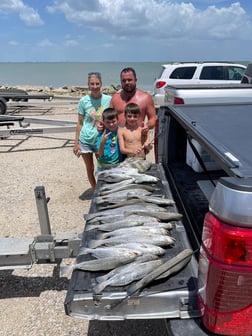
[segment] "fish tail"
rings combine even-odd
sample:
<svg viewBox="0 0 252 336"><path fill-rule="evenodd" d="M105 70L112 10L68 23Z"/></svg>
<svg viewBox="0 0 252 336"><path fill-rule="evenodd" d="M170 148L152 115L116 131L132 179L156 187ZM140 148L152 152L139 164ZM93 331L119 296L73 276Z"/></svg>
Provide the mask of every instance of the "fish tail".
<svg viewBox="0 0 252 336"><path fill-rule="evenodd" d="M72 272L74 268L73 266L60 266L60 277L67 277L71 274L69 273Z"/></svg>
<svg viewBox="0 0 252 336"><path fill-rule="evenodd" d="M102 241L100 240L90 240L88 243L88 247L91 248L95 248L101 245L102 245Z"/></svg>

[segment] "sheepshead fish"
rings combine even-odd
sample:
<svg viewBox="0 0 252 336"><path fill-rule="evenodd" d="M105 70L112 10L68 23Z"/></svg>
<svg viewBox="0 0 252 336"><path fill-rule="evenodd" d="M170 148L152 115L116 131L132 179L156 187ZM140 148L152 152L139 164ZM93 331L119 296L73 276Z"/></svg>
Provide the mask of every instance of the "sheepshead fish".
<svg viewBox="0 0 252 336"><path fill-rule="evenodd" d="M147 234L140 234L142 235L131 234L113 237L99 240L100 239L94 240L90 240L88 243L88 247L93 248L104 245L109 246L117 245L122 244L128 242L134 242L145 243L160 246L166 246L174 244L175 240L176 239L172 237L167 235L153 234L149 233Z"/></svg>
<svg viewBox="0 0 252 336"><path fill-rule="evenodd" d="M132 252L131 253L121 256L123 255L117 256L112 256L101 258L90 260L78 263L79 264L74 265L73 269L75 270L75 269L87 271L97 271L110 270L115 268L121 265L126 264L132 261L138 257L140 253Z"/></svg>
<svg viewBox="0 0 252 336"><path fill-rule="evenodd" d="M118 220L112 221L113 218L108 217L109 220L104 223L98 224L88 224L85 229L86 231L90 231L96 229L100 230L101 231L111 231L122 228L131 227L133 227L150 224L148 225L149 227L151 223L156 224L160 223L159 222L157 218L148 216L132 215L127 216L126 218L124 215L122 220ZM107 218L106 216L103 220Z"/></svg>
<svg viewBox="0 0 252 336"><path fill-rule="evenodd" d="M127 272L116 274L103 282L100 283L93 288L94 293L100 293L108 286L124 286L136 280L138 280L142 278L146 275L151 272L156 268L162 265L163 261L159 259L160 260L156 260L140 263L138 263L137 268L136 266L134 270L131 270Z"/></svg>
<svg viewBox="0 0 252 336"><path fill-rule="evenodd" d="M116 167L120 168L125 167L131 168L130 167L136 168L138 171L139 172L145 172L150 169L150 168L152 164L151 162L142 158L137 158L133 157L131 158L127 158Z"/></svg>

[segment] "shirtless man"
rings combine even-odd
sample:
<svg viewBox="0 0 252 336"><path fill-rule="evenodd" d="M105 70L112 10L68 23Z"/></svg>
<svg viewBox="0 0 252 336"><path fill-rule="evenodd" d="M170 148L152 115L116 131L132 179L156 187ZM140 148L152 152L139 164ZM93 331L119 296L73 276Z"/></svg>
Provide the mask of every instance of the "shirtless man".
<svg viewBox="0 0 252 336"><path fill-rule="evenodd" d="M122 70L120 75L121 85L122 89L113 95L110 103L110 107L114 108L118 112L119 122L120 127L125 125L125 116L124 112L125 110L125 106L130 103L135 103L139 106L140 110L140 114L138 123L140 127L145 120L147 116L147 122L143 128L143 130L147 132L149 128L150 129L154 128L156 121L156 113L153 101L151 95L146 92L141 90L136 87L137 79L135 70L129 67Z"/></svg>
<svg viewBox="0 0 252 336"><path fill-rule="evenodd" d="M140 108L137 104L133 103L128 103L125 108L125 118L126 122L124 127L118 129L118 137L120 149L120 153L127 155L127 157L138 157L145 158L147 152L149 152L152 147L149 138L148 132L143 132L143 128L139 125L140 115Z"/></svg>

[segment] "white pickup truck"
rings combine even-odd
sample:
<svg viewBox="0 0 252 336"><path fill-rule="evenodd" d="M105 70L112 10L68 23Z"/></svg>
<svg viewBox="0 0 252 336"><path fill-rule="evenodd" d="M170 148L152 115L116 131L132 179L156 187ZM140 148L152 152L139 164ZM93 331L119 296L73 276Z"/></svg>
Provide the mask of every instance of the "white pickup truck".
<svg viewBox="0 0 252 336"><path fill-rule="evenodd" d="M245 103L252 102L252 84L205 84L197 85L190 84L192 85L167 85L165 88L165 105L202 104L208 104L239 103Z"/></svg>

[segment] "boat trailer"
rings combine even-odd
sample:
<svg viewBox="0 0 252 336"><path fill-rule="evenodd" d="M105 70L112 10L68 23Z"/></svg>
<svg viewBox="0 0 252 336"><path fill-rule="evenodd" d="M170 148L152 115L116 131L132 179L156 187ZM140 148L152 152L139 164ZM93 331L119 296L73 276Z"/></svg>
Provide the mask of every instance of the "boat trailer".
<svg viewBox="0 0 252 336"><path fill-rule="evenodd" d="M5 237L0 237L0 270L8 270L20 268L30 269L34 263L60 263L63 258L76 258L81 240L81 235L76 233L69 232L56 234L54 237L51 233L51 230L47 205L50 199L46 197L44 186L37 186L34 190L38 214L41 234L33 238L25 237L21 238Z"/></svg>
<svg viewBox="0 0 252 336"><path fill-rule="evenodd" d="M47 119L33 118L29 118L21 116L12 116L0 115L0 126L6 126L5 129L0 128L0 138L5 138L9 136L18 135L41 135L51 133L71 132L75 131L76 127L76 122L70 121L55 120ZM51 127L43 127L31 128L30 126L31 124L48 125ZM15 127L17 123L19 127Z"/></svg>

